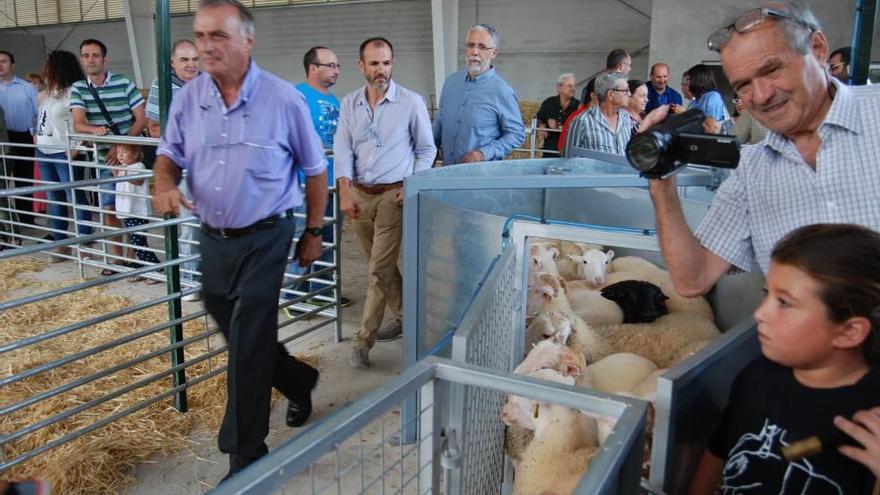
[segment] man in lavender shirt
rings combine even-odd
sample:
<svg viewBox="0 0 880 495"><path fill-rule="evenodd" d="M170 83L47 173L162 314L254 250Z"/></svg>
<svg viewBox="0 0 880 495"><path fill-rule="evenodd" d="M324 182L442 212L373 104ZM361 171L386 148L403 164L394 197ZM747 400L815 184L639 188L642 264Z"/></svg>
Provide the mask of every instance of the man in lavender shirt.
<svg viewBox="0 0 880 495"><path fill-rule="evenodd" d="M203 296L206 309L217 322L229 345L227 376L228 401L218 440L220 451L230 454L230 470L225 480L268 452L264 440L268 432L271 388L276 387L289 399L287 425L302 426L311 412L311 391L318 379L318 371L293 358L277 340L277 301L295 225L292 210L303 202L297 183L297 168L306 175L307 227L295 250L301 266L308 266L321 255L322 220L328 194L323 147L312 125L309 109L302 94L287 82L257 67L250 57L254 41L253 16L237 0L202 0L194 21L195 40L205 72L179 90L172 103L167 125L158 149L155 170L154 208L158 214L178 214L181 204L192 210L202 223L200 235L203 266ZM186 201L178 188L182 169L187 169L187 183L193 202Z"/></svg>
<svg viewBox="0 0 880 495"><path fill-rule="evenodd" d="M393 47L388 40L379 37L368 39L361 44L359 66L367 84L345 96L342 101L334 143L334 154L341 209L353 221L357 235L369 260L370 283L365 298L361 327L356 335L350 363L353 368L365 369L370 366L369 351L377 340L384 341L396 339L402 335L402 279L398 264L402 234L403 180L414 173L431 167L436 151L426 104L421 96L396 84L392 79L394 60ZM380 331L386 304L395 317Z"/></svg>

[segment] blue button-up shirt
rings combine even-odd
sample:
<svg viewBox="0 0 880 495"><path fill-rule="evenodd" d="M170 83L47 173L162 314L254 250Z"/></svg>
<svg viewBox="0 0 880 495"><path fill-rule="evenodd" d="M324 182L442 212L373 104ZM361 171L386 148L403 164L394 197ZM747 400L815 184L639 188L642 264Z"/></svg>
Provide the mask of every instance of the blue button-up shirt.
<svg viewBox="0 0 880 495"><path fill-rule="evenodd" d="M301 168L308 177L325 172L326 165L322 145L312 125L309 109L302 94L289 83L259 68L252 60L237 100L228 108L211 76L205 73L185 85L173 99L166 128L157 151L187 171L187 184L194 201L194 214L210 226L217 228L240 228L302 204L302 196L297 185L296 168Z"/></svg>
<svg viewBox="0 0 880 495"><path fill-rule="evenodd" d="M26 132L35 126L37 111L37 92L30 83L18 77L14 77L11 83L0 82L0 105L5 109L5 123L8 131Z"/></svg>
<svg viewBox="0 0 880 495"><path fill-rule="evenodd" d="M671 87L667 86L663 94L661 94L654 88L652 83L650 81L646 84L648 92L648 101L645 110L646 113L663 105L668 104L673 104L682 105L683 100L681 95Z"/></svg>
<svg viewBox="0 0 880 495"><path fill-rule="evenodd" d="M392 80L384 96L377 104L374 112L371 108L365 94L365 86L343 97L340 110L339 121L334 140L334 152L337 177L344 177L356 182L369 185L388 184L400 181L416 172L430 168L436 155L436 148L433 142L430 120L424 100L419 94L401 87Z"/></svg>
<svg viewBox="0 0 880 495"><path fill-rule="evenodd" d="M523 124L516 93L493 68L473 79L469 80L467 71L459 71L449 76L443 86L439 111L433 124L433 129L435 144L442 146L444 165L461 163L463 155L472 150L481 150L485 160L500 160L525 140L525 128Z"/></svg>

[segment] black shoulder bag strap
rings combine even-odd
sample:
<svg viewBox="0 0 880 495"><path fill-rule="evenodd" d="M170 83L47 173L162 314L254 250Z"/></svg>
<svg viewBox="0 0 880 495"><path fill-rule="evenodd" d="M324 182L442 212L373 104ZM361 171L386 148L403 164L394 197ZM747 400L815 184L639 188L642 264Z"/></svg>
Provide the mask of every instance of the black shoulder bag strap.
<svg viewBox="0 0 880 495"><path fill-rule="evenodd" d="M110 114L106 108L99 95L95 87L89 82L88 87L95 100L99 107L105 119L108 123L107 126L111 131L115 135L123 135L119 130L118 125L114 122Z"/></svg>

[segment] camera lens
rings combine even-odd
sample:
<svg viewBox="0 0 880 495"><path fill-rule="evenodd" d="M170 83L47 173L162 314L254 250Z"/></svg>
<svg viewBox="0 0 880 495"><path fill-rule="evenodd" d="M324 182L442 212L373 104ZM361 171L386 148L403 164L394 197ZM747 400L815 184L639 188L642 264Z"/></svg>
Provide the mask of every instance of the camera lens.
<svg viewBox="0 0 880 495"><path fill-rule="evenodd" d="M636 169L642 172L649 172L657 166L664 151L667 146L668 139L662 139L666 136L656 132L647 132L633 137L627 148L626 154L629 161Z"/></svg>

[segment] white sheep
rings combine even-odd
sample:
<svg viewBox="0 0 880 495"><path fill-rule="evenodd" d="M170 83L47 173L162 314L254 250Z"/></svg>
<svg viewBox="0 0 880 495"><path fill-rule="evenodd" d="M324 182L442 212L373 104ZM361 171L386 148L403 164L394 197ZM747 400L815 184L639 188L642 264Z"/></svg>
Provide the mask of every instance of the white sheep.
<svg viewBox="0 0 880 495"><path fill-rule="evenodd" d="M519 495L534 495L545 493L567 494L572 492L587 469L589 462L595 455L599 445L597 422L578 411L562 406L540 402L512 395L502 411L502 418L507 424L534 430L534 437L522 453L521 461L516 463L513 493ZM573 378L564 376L555 371L545 369L533 372L528 376L571 385L575 382Z"/></svg>
<svg viewBox="0 0 880 495"><path fill-rule="evenodd" d="M547 340L538 343L530 349L526 357L514 370L515 374L534 376L538 378L548 379L552 381L556 379L556 374L544 375L549 371L553 371L560 376L571 377L570 381L566 378L565 383L574 384L575 380L582 373L586 366L583 354L551 340ZM517 405L526 399L515 396L508 396L508 403L502 409L502 417L509 426L505 436L505 450L513 461L519 460L525 448L532 439L533 435L531 429L523 427L518 422L511 419L528 412L529 408L516 409Z"/></svg>
<svg viewBox="0 0 880 495"><path fill-rule="evenodd" d="M533 420L535 431L534 439L527 447L517 468L513 488L513 495L534 495L552 493L562 495L571 494L587 470L590 462L598 451L598 429L596 421L579 412L563 406L542 403L536 411L536 416Z"/></svg>
<svg viewBox="0 0 880 495"><path fill-rule="evenodd" d="M574 312L566 293L567 282L560 277L542 273L539 278L542 284L530 286L527 296L527 303L526 307L527 317L536 317L545 312L560 312L568 316L570 321L571 335L568 340L571 346L584 354L588 363L592 362L612 353L611 347L601 338L594 331L583 319Z"/></svg>
<svg viewBox="0 0 880 495"><path fill-rule="evenodd" d="M531 322L526 329L525 342L525 350L530 349L542 340L550 339L563 345L567 343L571 333L571 320L566 313L559 311L546 311L538 314Z"/></svg>
<svg viewBox="0 0 880 495"><path fill-rule="evenodd" d="M650 360L634 353L613 353L587 366L577 380L577 386L594 389L609 393L631 392L638 386L650 375L657 370L657 366Z"/></svg>
<svg viewBox="0 0 880 495"><path fill-rule="evenodd" d="M573 311L589 325L593 326L617 324L624 322L624 315L620 305L602 296L601 291L593 288L592 284L586 281L573 281L566 283L566 295Z"/></svg>
<svg viewBox="0 0 880 495"><path fill-rule="evenodd" d="M531 283L533 274L544 273L548 273L559 276L559 273L556 264L556 260L559 256L559 248L540 243L532 243L530 246L529 283Z"/></svg>
<svg viewBox="0 0 880 495"><path fill-rule="evenodd" d="M568 281L581 279L578 269L578 263L571 259L570 256L581 256L590 249L594 249L601 250L603 247L590 244L570 241L558 240L559 255L556 260L556 265L560 275Z"/></svg>
<svg viewBox="0 0 880 495"><path fill-rule="evenodd" d="M589 249L581 255L575 255L569 254L568 257L571 261L575 262L577 267L577 279L589 282L595 287L599 287L604 283L607 271L614 256L614 250L609 250L606 252L596 249Z"/></svg>
<svg viewBox="0 0 880 495"><path fill-rule="evenodd" d="M529 283L527 287L526 302L526 318L533 318L543 311L546 305L552 301L558 300L557 305L562 305L560 309L570 313L571 308L567 298L565 298L565 281L557 275L550 274L550 273L541 272L534 275L534 280ZM560 295L564 298L558 299Z"/></svg>
<svg viewBox="0 0 880 495"><path fill-rule="evenodd" d="M695 313L672 313L660 317L652 323L632 323L595 327L593 332L597 339L607 343L614 352L628 352L640 355L654 362L658 367L669 368L719 336L720 332L714 323ZM577 340L577 329L570 340L575 349L584 352L579 346L574 344Z"/></svg>
<svg viewBox="0 0 880 495"><path fill-rule="evenodd" d="M691 298L685 297L677 293L667 271L640 257L634 256L626 256L612 260L611 264L613 272L606 275L603 288L625 280L641 280L657 285L668 298L666 305L670 313L682 312L699 314L710 321L715 322L714 312L704 297L700 296Z"/></svg>
<svg viewBox="0 0 880 495"><path fill-rule="evenodd" d="M550 369L560 372L562 375L576 377L581 375L586 367L584 355L560 343L551 339L541 341L529 348L526 356L523 360L514 370L515 374L525 375L541 369Z"/></svg>

